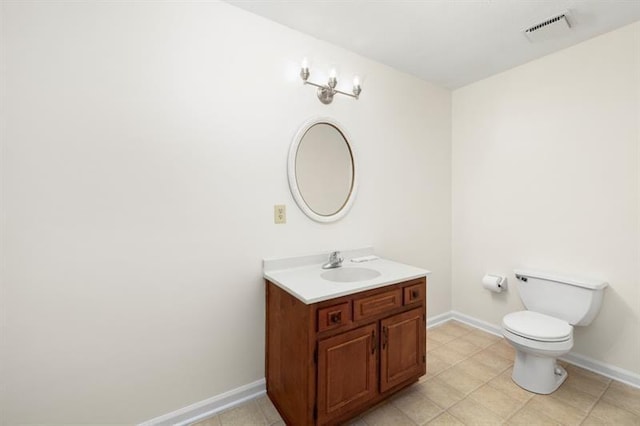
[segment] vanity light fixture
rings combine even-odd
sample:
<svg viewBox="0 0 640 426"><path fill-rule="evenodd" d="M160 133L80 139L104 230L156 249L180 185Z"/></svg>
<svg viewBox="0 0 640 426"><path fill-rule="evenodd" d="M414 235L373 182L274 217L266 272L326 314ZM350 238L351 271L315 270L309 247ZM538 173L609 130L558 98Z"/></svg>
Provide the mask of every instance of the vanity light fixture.
<svg viewBox="0 0 640 426"><path fill-rule="evenodd" d="M328 81L326 85L321 85L308 80L310 73L306 57L302 62L300 74L304 84L312 85L312 86L317 87L317 95L320 101L324 104L330 104L333 100L334 94L340 94L359 99L359 95L361 91L360 81L358 76L355 76L353 80L353 88L352 90L353 94L336 89L337 84L336 71L335 69L331 69Z"/></svg>

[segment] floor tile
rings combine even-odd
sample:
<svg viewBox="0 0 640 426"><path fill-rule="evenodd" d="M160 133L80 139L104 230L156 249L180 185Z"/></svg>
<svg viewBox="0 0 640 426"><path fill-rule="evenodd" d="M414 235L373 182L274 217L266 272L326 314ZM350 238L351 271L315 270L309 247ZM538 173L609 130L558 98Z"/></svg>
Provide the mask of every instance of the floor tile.
<svg viewBox="0 0 640 426"><path fill-rule="evenodd" d="M632 425L640 425L640 416L637 415L631 412L600 400L594 407L585 423L594 424L599 424Z"/></svg>
<svg viewBox="0 0 640 426"><path fill-rule="evenodd" d="M510 368L505 371L490 381L489 380L488 385L493 387L507 394L511 397L520 401L525 402L532 398L536 394L534 394L523 389L513 382L511 377L512 373L512 369Z"/></svg>
<svg viewBox="0 0 640 426"><path fill-rule="evenodd" d="M449 407L458 402L464 398L464 394L450 386L437 377L423 384L416 385L418 391L444 409Z"/></svg>
<svg viewBox="0 0 640 426"><path fill-rule="evenodd" d="M487 350L493 353L498 356L502 357L508 360L513 362L515 358L515 350L503 339L496 343L487 347Z"/></svg>
<svg viewBox="0 0 640 426"><path fill-rule="evenodd" d="M560 425L560 423L540 412L535 409L525 406L514 414L514 415L505 422L505 425L540 426L553 426Z"/></svg>
<svg viewBox="0 0 640 426"><path fill-rule="evenodd" d="M461 371L485 382L486 382L498 375L498 372L473 359L467 359L457 364L456 367Z"/></svg>
<svg viewBox="0 0 640 426"><path fill-rule="evenodd" d="M456 351L452 349L445 344L429 352L429 355L434 355L452 364L455 364L467 358L467 356Z"/></svg>
<svg viewBox="0 0 640 426"><path fill-rule="evenodd" d="M513 362L502 357L498 356L491 352L485 349L472 356L471 360L473 359L492 369L496 373L500 373L513 364Z"/></svg>
<svg viewBox="0 0 640 426"><path fill-rule="evenodd" d="M422 393L414 389L411 390L413 391L407 392L396 398L392 399L391 404L392 404L399 409L413 421L418 424L423 424L434 418L443 411L442 408L431 401Z"/></svg>
<svg viewBox="0 0 640 426"><path fill-rule="evenodd" d="M502 419L490 410L481 405L474 400L469 398L467 398L446 410L453 416L460 420L466 425L499 425L502 423Z"/></svg>
<svg viewBox="0 0 640 426"><path fill-rule="evenodd" d="M426 357L427 361L427 375L436 375L448 368L452 365L449 361L440 357L433 353L428 353Z"/></svg>
<svg viewBox="0 0 640 426"><path fill-rule="evenodd" d="M464 426L464 423L457 419L447 412L443 412L443 413L431 421L427 423L430 426Z"/></svg>
<svg viewBox="0 0 640 426"><path fill-rule="evenodd" d="M439 341L433 340L430 336L430 332L427 332L427 341L426 348L427 352L429 352L434 349L442 345L444 343L437 342Z"/></svg>
<svg viewBox="0 0 640 426"><path fill-rule="evenodd" d="M616 381L612 381L609 386L609 387L602 396L601 400L632 412L637 415L640 415L640 390Z"/></svg>
<svg viewBox="0 0 640 426"><path fill-rule="evenodd" d="M570 406L548 395L535 395L527 404L527 406L542 413L544 413L553 420L567 426L574 425L579 425L586 417L586 413Z"/></svg>
<svg viewBox="0 0 640 426"><path fill-rule="evenodd" d="M498 342L501 338L488 333L476 330L469 333L465 335L460 338L461 340L468 341L473 344L482 348L489 346Z"/></svg>
<svg viewBox="0 0 640 426"><path fill-rule="evenodd" d="M275 407L272 403L268 396L264 395L256 400L259 407L267 421L268 424L272 424L282 420L280 415Z"/></svg>
<svg viewBox="0 0 640 426"><path fill-rule="evenodd" d="M368 426L387 426L391 425L404 426L402 425L413 426L416 424L397 408L391 404L383 404L375 409L364 414L362 418Z"/></svg>
<svg viewBox="0 0 640 426"><path fill-rule="evenodd" d="M477 352L481 350L482 348L470 342L460 339L456 339L451 341L443 346L453 350L468 357Z"/></svg>
<svg viewBox="0 0 640 426"><path fill-rule="evenodd" d="M464 336L474 330L474 328L462 323L455 321L449 321L439 327L443 331L453 336L458 337Z"/></svg>
<svg viewBox="0 0 640 426"><path fill-rule="evenodd" d="M208 418L196 423L195 423L190 426L220 426L220 421L218 416L215 416Z"/></svg>
<svg viewBox="0 0 640 426"><path fill-rule="evenodd" d="M502 392L488 385L484 385L473 392L468 397L472 399L492 411L500 417L505 420L511 416L517 411L524 406L524 402L513 398Z"/></svg>
<svg viewBox="0 0 640 426"><path fill-rule="evenodd" d="M422 376L418 379L418 383L422 383L430 380L434 377L436 376L432 375L429 375L428 371L426 372L428 373Z"/></svg>
<svg viewBox="0 0 640 426"><path fill-rule="evenodd" d="M447 343L457 338L453 335L452 335L441 328L444 326L439 326L429 329L427 332L428 337L433 341L437 342L441 344Z"/></svg>
<svg viewBox="0 0 640 426"><path fill-rule="evenodd" d="M252 399L252 401L232 409L219 414L220 424L223 426L231 425L235 426L242 425L269 425L265 417L262 413L256 401Z"/></svg>
<svg viewBox="0 0 640 426"><path fill-rule="evenodd" d="M563 384L554 392L550 396L557 399L562 402L567 404L584 412L588 413L595 404L598 399L599 398L574 387Z"/></svg>
<svg viewBox="0 0 640 426"><path fill-rule="evenodd" d="M443 381L448 385L463 394L466 395L482 385L484 381L466 373L456 366L454 366L437 375L437 378Z"/></svg>
<svg viewBox="0 0 640 426"><path fill-rule="evenodd" d="M582 374L582 372L587 370L578 370L572 369L570 366L565 368L567 368L568 376L563 385L578 389L597 397L600 397L608 387L611 381L611 380L603 376L593 377L591 371L589 375Z"/></svg>
<svg viewBox="0 0 640 426"><path fill-rule="evenodd" d="M594 381L602 383L608 385L612 380L604 376L574 365L566 363L564 365L565 369L571 374L578 374L583 377L591 379ZM564 363L561 361L557 361L561 364Z"/></svg>

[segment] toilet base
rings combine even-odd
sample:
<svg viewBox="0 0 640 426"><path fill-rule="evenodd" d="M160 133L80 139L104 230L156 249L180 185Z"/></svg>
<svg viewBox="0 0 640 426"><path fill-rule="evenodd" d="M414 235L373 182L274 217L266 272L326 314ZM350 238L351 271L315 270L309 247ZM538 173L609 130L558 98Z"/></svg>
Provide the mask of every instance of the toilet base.
<svg viewBox="0 0 640 426"><path fill-rule="evenodd" d="M549 394L555 391L567 379L567 373L565 369L556 363L556 358L550 357L542 357L519 350L516 350L516 356L513 371L512 378L514 382L524 389L539 394Z"/></svg>

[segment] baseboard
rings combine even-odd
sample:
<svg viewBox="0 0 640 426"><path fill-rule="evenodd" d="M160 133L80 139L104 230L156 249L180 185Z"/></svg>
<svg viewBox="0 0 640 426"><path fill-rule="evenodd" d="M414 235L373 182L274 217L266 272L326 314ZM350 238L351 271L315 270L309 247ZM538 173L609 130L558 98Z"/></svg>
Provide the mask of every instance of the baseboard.
<svg viewBox="0 0 640 426"><path fill-rule="evenodd" d="M640 375L630 371L608 364L595 360L586 356L571 352L568 354L560 358L560 359L569 363L615 380L640 389Z"/></svg>
<svg viewBox="0 0 640 426"><path fill-rule="evenodd" d="M453 319L473 327L477 328L494 335L501 337L503 337L502 331L501 327L479 319L470 316L456 311L451 311L452 320Z"/></svg>
<svg viewBox="0 0 640 426"><path fill-rule="evenodd" d="M442 324L451 320L452 318L452 312L450 311L445 313L431 317L427 317L427 329Z"/></svg>
<svg viewBox="0 0 640 426"><path fill-rule="evenodd" d="M640 388L640 374L611 365L571 351L570 353L560 359L574 365L637 388ZM438 324L451 320L456 320L489 333L502 337L501 327L467 315L456 311L451 311L450 313L441 315L437 317L449 315L448 320L440 321Z"/></svg>
<svg viewBox="0 0 640 426"><path fill-rule="evenodd" d="M265 394L266 390L266 383L264 378L259 380L242 386L237 388L177 410L172 412L141 423L139 426L166 426L170 425L181 426L185 426L214 415L220 412L241 404L245 402L259 397Z"/></svg>

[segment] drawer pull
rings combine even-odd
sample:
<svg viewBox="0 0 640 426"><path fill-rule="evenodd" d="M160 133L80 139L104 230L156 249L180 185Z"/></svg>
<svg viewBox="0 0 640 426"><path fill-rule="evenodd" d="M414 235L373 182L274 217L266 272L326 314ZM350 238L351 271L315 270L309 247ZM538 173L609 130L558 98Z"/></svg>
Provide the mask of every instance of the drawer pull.
<svg viewBox="0 0 640 426"><path fill-rule="evenodd" d="M321 332L342 327L351 323L351 306L350 302L344 302L339 304L321 308L317 310L318 332Z"/></svg>
<svg viewBox="0 0 640 426"><path fill-rule="evenodd" d="M404 287L403 292L403 302L406 306L406 304L411 304L419 302L424 299L425 295L425 288L423 284L415 284L410 286Z"/></svg>

